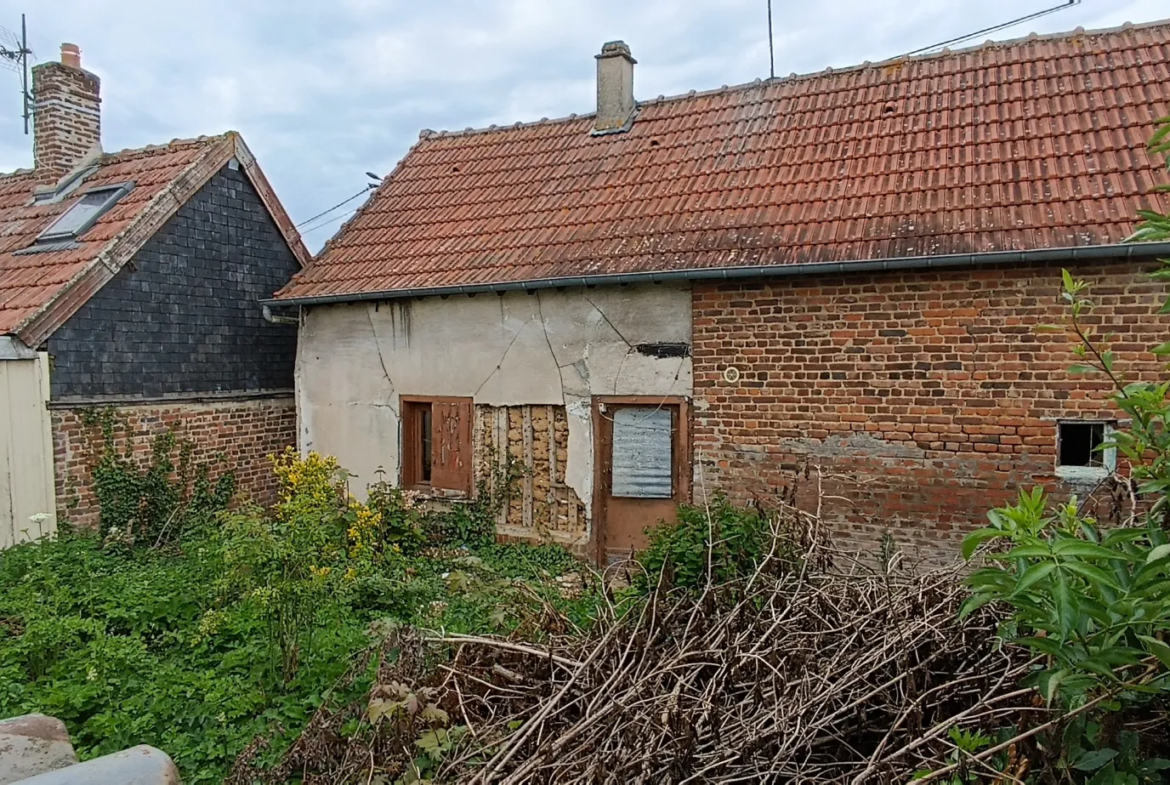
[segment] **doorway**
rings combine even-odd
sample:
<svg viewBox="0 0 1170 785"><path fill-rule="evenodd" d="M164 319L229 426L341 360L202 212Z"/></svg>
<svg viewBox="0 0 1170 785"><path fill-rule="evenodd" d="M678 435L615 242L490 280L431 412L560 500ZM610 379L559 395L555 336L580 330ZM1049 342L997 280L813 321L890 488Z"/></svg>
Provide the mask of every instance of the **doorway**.
<svg viewBox="0 0 1170 785"><path fill-rule="evenodd" d="M595 557L603 568L645 548L648 542L645 530L662 522L675 522L678 504L691 500L690 422L688 402L680 397L642 397L594 396L593 415L595 443L594 539Z"/></svg>

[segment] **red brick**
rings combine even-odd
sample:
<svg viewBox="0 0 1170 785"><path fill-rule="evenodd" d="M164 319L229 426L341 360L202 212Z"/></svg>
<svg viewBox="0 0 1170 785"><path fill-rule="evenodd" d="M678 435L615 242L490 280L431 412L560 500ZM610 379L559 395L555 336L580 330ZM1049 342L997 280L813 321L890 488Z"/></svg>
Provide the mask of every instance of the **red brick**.
<svg viewBox="0 0 1170 785"><path fill-rule="evenodd" d="M214 475L224 464L217 463L220 455L226 456L226 467L235 473L240 497L264 504L274 500L277 484L267 457L296 443L296 413L293 399L289 397L253 400L232 400L209 403L155 403L115 407L120 420L124 420L134 435L132 457L142 469L149 465L153 438L173 428L178 440L188 440L193 443L192 464L212 463ZM97 526L101 514L92 488L92 470L105 444L99 426L84 425L86 408L53 408L52 415L58 517L79 526ZM129 442L119 429L114 437L115 448L124 453Z"/></svg>
<svg viewBox="0 0 1170 785"><path fill-rule="evenodd" d="M963 533L983 523L987 509L1012 501L1020 489L1041 483L1064 499L1073 490L1054 479L1057 418L1118 419L1107 400L1110 384L1098 378L1068 375L1067 366L1075 362L1067 336L1035 332L1035 326L1063 320L1058 265L922 273L908 272L697 285L693 297L695 346L719 348L694 353L695 446L705 477L695 487L722 488L738 503L773 495L789 476L783 467L810 460L823 468L824 514L846 544L870 550L887 530L908 549L930 558L953 555ZM1074 276L1090 282L1093 313L1105 332L1113 331L1117 363L1131 379L1161 380L1164 367L1147 351L1170 327L1170 316L1156 314L1166 293L1144 275L1156 267L1119 263L1070 266ZM746 326L745 315L768 302L770 318ZM742 380L731 387L722 378L728 364L739 368ZM768 348L762 356L741 349L747 341ZM939 307L939 297L958 292L954 305ZM814 482L807 483L801 501L811 506ZM755 379L767 362L767 380L747 388ZM881 305L874 311L855 310L862 301ZM845 351L861 345L863 355ZM957 361L965 371L948 370Z"/></svg>

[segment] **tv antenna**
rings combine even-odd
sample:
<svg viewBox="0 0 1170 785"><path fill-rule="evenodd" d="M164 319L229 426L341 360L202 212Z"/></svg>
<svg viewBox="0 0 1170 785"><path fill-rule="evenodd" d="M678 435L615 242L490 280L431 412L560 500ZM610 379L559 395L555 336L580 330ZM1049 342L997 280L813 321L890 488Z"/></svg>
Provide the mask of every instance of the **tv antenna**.
<svg viewBox="0 0 1170 785"><path fill-rule="evenodd" d="M767 13L768 35L770 71L770 78L775 79L774 39L773 32L772 5L772 0L767 0Z"/></svg>
<svg viewBox="0 0 1170 785"><path fill-rule="evenodd" d="M27 43L26 15L22 14L19 34L0 25L0 68L18 73L20 80L20 88L22 99L22 116L24 123L24 134L29 134L29 123L32 113L31 97L29 85L29 59L33 54Z"/></svg>

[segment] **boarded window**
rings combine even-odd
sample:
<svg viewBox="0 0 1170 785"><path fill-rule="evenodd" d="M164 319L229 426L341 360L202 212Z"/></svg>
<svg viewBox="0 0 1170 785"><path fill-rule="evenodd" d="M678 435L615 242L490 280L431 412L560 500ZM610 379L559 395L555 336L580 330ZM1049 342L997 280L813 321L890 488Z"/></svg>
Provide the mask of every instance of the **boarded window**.
<svg viewBox="0 0 1170 785"><path fill-rule="evenodd" d="M402 484L406 487L454 492L470 494L472 483L472 402L471 398L411 399L404 398L402 404Z"/></svg>
<svg viewBox="0 0 1170 785"><path fill-rule="evenodd" d="M672 498L674 494L673 481L673 411L670 407L631 406L615 409L613 416L612 459L612 495L616 497L645 498Z"/></svg>

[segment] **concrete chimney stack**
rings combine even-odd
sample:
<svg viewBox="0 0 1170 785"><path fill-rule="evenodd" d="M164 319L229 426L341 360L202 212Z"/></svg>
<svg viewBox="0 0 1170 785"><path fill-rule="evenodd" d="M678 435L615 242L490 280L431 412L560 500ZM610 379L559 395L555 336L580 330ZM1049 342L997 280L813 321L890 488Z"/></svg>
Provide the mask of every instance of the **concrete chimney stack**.
<svg viewBox="0 0 1170 785"><path fill-rule="evenodd" d="M34 170L39 181L46 183L55 182L100 149L101 103L99 77L81 68L80 50L78 45L66 43L61 46L61 62L47 62L32 68L32 95L34 112L33 135Z"/></svg>
<svg viewBox="0 0 1170 785"><path fill-rule="evenodd" d="M632 123L636 107L633 91L633 71L636 63L628 46L622 40L605 43L597 57L597 109L593 133L595 135L620 132L628 129Z"/></svg>

